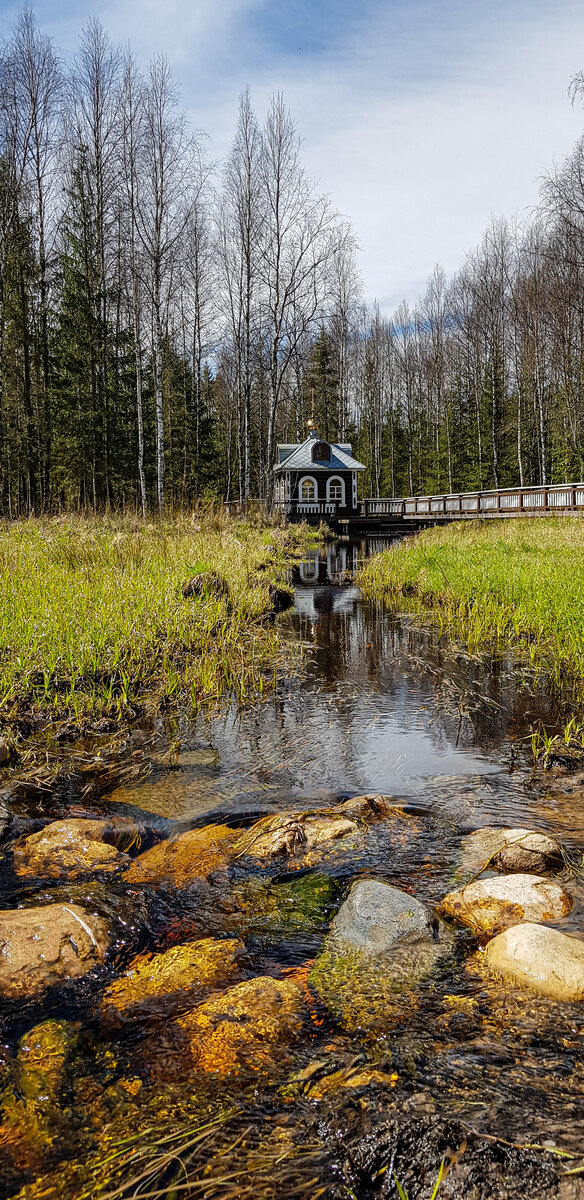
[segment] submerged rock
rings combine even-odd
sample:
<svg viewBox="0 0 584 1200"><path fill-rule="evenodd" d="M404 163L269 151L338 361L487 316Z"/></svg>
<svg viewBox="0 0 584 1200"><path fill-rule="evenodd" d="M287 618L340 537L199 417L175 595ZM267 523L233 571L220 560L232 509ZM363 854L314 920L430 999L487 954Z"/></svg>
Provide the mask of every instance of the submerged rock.
<svg viewBox="0 0 584 1200"><path fill-rule="evenodd" d="M105 820L68 819L54 822L37 832L19 840L14 847L14 870L17 875L26 877L35 876L73 880L93 873L121 871L131 860L105 839L113 835L112 824Z"/></svg>
<svg viewBox="0 0 584 1200"><path fill-rule="evenodd" d="M104 993L101 1006L102 1014L109 1019L115 1019L116 1015L142 1009L150 999L163 997L172 998L178 1001L194 996L204 988L215 988L232 977L239 956L244 953L245 947L240 940L217 940L206 938L198 941L173 947L164 953L155 955L141 955L135 958L126 972L109 986Z"/></svg>
<svg viewBox="0 0 584 1200"><path fill-rule="evenodd" d="M402 806L394 802L392 797L381 794L366 794L355 797L351 797L335 806L334 811L351 819L358 819L371 822L395 818L407 822L410 829L415 826L416 832L419 828L419 824L413 815L406 812Z"/></svg>
<svg viewBox="0 0 584 1200"><path fill-rule="evenodd" d="M2 1124L0 1128L0 1144L14 1167L18 1169L34 1168L50 1151L54 1142L64 1136L68 1115L61 1107L62 1095L68 1081L68 1067L78 1039L78 1025L66 1022L50 1020L35 1026L21 1038L17 1058L13 1066L13 1082L4 1089L2 1099Z"/></svg>
<svg viewBox="0 0 584 1200"><path fill-rule="evenodd" d="M240 835L230 827L213 825L202 829L191 830L176 838L161 842L137 858L125 875L125 882L158 884L168 883L177 888L182 888L199 879L207 879L211 873L227 865L233 856L234 847Z"/></svg>
<svg viewBox="0 0 584 1200"><path fill-rule="evenodd" d="M512 828L484 827L462 839L462 869L477 873L486 868L509 872L532 872L536 874L550 870L556 870L563 865L563 853L561 844L548 834L519 827Z"/></svg>
<svg viewBox="0 0 584 1200"><path fill-rule="evenodd" d="M21 1037L16 1067L16 1072L18 1091L25 1100L45 1105L50 1102L55 1103L65 1080L66 1068L77 1043L79 1028L76 1024L53 1020L48 1020L35 1026Z"/></svg>
<svg viewBox="0 0 584 1200"><path fill-rule="evenodd" d="M572 899L560 885L550 880L531 874L515 874L502 877L492 877L472 882L464 887L448 894L438 906L441 913L471 928L477 933L494 933L523 921L553 921L566 916L572 908Z"/></svg>
<svg viewBox="0 0 584 1200"><path fill-rule="evenodd" d="M348 897L332 922L330 932L310 974L310 981L322 999L349 1032L376 1026L387 1027L402 1020L417 1002L414 992L416 987L451 949L453 939L450 931L426 905L396 888L377 879L354 882Z"/></svg>
<svg viewBox="0 0 584 1200"><path fill-rule="evenodd" d="M252 879L233 889L228 900L223 902L223 910L232 911L234 915L229 927L239 931L258 935L299 930L309 930L319 926L327 919L338 892L338 883L328 876L321 874L306 874L297 880L277 884L261 879Z"/></svg>
<svg viewBox="0 0 584 1200"><path fill-rule="evenodd" d="M289 1041L301 1029L303 1009L303 993L301 985L294 979L275 979L265 975L239 984L220 995L212 997L177 1023L187 1036L195 1069L225 1075L245 1068L257 1071L270 1065L277 1043Z"/></svg>
<svg viewBox="0 0 584 1200"><path fill-rule="evenodd" d="M524 987L559 1001L584 1001L584 943L558 930L530 922L514 926L497 936L489 942L484 952L484 962L489 969L519 987Z"/></svg>
<svg viewBox="0 0 584 1200"><path fill-rule="evenodd" d="M14 999L40 994L47 988L71 978L82 977L104 959L108 946L108 929L104 921L75 904L51 904L46 906L0 912L0 995Z"/></svg>

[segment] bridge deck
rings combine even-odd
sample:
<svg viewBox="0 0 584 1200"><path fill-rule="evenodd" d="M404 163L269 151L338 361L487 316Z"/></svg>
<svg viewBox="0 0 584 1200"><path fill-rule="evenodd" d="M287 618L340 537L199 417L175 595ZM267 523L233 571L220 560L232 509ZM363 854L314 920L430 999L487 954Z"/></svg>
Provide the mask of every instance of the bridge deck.
<svg viewBox="0 0 584 1200"><path fill-rule="evenodd" d="M372 522L392 520L398 523L402 521L431 522L476 518L529 517L540 515L566 515L584 512L584 482L569 484L553 485L425 496L412 496L401 498L367 498L361 502L361 518Z"/></svg>

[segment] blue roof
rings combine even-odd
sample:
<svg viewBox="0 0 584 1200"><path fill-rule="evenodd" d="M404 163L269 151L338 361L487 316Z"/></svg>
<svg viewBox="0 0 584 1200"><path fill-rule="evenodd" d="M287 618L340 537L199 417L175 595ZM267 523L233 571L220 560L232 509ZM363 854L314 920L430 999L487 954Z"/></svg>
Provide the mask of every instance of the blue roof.
<svg viewBox="0 0 584 1200"><path fill-rule="evenodd" d="M342 471L360 471L366 469L364 465L352 457L350 445L329 443L331 455L329 461L312 461L312 449L315 444L323 440L310 435L304 442L293 447L286 443L278 447L278 458L280 449L292 452L274 466L274 473L285 471L335 472Z"/></svg>

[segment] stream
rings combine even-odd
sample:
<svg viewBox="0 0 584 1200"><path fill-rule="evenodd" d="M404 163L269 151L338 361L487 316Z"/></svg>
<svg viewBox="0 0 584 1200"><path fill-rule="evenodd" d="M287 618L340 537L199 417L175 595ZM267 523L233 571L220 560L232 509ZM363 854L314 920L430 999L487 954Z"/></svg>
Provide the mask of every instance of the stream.
<svg viewBox="0 0 584 1200"><path fill-rule="evenodd" d="M382 879L433 907L460 882L461 841L483 825L520 826L553 832L576 862L584 847L584 791L554 777L546 786L533 773L530 730L561 725L562 710L542 681L508 657L468 652L425 619L364 602L352 578L363 558L388 544L379 538L323 544L293 573L294 605L275 619L296 653L270 693L243 711L228 703L210 715L164 714L133 729L119 750L119 770L106 789L72 783L49 795L16 792L11 801L16 825L3 848L2 909L65 902L100 914L111 927L111 950L104 965L42 996L3 1004L0 1051L4 1112L0 1125L0 1198L79 1200L86 1197L300 1197L306 1200L399 1196L395 1175L412 1200L429 1200L442 1158L452 1163L438 1197L580 1196L556 1185L557 1149L578 1166L584 1153L584 1009L503 985L473 967L478 945L468 929L455 932L452 952L406 993L386 993L374 976L361 995L331 1006L312 984L310 973L334 916L355 879ZM342 843L298 868L284 856L252 868L239 856L200 885L128 884L122 874L70 881L16 876L10 868L12 843L53 820L100 818L138 831L138 841L123 846L133 858L185 833L220 825L242 834L267 814L323 810L362 794L389 797L404 819L373 823L355 844ZM175 1006L165 996L114 1023L104 1021L101 997L137 956L168 950L204 938L241 940L244 954L228 985L258 977L301 982L306 1001L302 1027L269 1048L268 1067L246 1060L240 1068L200 1069L186 1051L180 1017L190 1008L183 992ZM565 882L575 905L556 927L583 936L584 890L578 875ZM48 1021L58 1025L58 1045L30 1052L30 1033ZM527 1147L520 1158L479 1159L495 1141ZM100 743L97 738L76 748L81 763L96 759ZM480 1181L461 1172L467 1154ZM71 750L52 748L69 763Z"/></svg>

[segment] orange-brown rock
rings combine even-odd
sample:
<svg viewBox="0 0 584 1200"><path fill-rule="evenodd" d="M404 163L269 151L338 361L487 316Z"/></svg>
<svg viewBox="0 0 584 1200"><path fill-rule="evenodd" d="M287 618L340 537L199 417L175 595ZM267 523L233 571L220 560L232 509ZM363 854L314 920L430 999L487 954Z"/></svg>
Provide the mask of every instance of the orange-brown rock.
<svg viewBox="0 0 584 1200"><path fill-rule="evenodd" d="M567 915L572 908L572 899L560 885L548 879L530 874L515 874L502 877L498 876L476 881L448 894L437 908L442 915L450 917L471 928L477 933L493 933L525 921L553 921Z"/></svg>
<svg viewBox="0 0 584 1200"><path fill-rule="evenodd" d="M233 848L239 837L239 832L228 827L212 825L205 828L188 831L176 838L161 842L137 858L125 875L125 881L132 883L168 883L178 888L184 887L198 879L206 879L213 872L225 866L233 855Z"/></svg>
<svg viewBox="0 0 584 1200"><path fill-rule="evenodd" d="M15 999L37 995L49 987L67 979L81 977L104 959L108 944L108 931L104 921L76 904L52 904L47 906L11 910L0 912L0 994Z"/></svg>
<svg viewBox="0 0 584 1200"><path fill-rule="evenodd" d="M120 870L130 862L128 856L118 851L115 846L107 843L104 838L112 835L112 825L105 820L69 819L50 823L41 830L18 841L14 849L14 869L17 875L70 879L75 879L97 872L114 872Z"/></svg>
<svg viewBox="0 0 584 1200"><path fill-rule="evenodd" d="M120 1013L126 1013L140 1009L152 998L168 997L178 1002L195 996L205 988L215 988L229 979L233 974L238 957L244 953L244 944L237 939L223 940L205 939L173 947L164 953L155 955L141 955L135 958L126 972L106 989L102 1001L102 1013L109 1019Z"/></svg>
<svg viewBox="0 0 584 1200"><path fill-rule="evenodd" d="M259 1070L269 1066L277 1043L290 1040L300 1030L303 1010L303 992L301 983L293 979L275 979L265 975L239 984L222 994L211 997L178 1023L188 1038L195 1069L225 1075L244 1069Z"/></svg>

